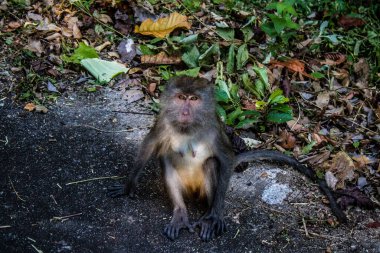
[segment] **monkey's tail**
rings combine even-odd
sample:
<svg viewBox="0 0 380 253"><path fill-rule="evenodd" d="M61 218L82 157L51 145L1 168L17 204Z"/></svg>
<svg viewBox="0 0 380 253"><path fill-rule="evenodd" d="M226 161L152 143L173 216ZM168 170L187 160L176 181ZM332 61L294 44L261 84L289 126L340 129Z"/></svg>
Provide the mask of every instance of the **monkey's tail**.
<svg viewBox="0 0 380 253"><path fill-rule="evenodd" d="M267 150L253 150L236 155L236 161L234 165L234 169L238 165L243 162L250 162L263 161L272 162L289 165L296 169L299 172L305 175L310 179L318 184L320 188L325 194L329 200L330 206L332 212L337 218L341 223L347 223L347 218L343 211L339 207L334 197L325 180L322 180L317 177L315 171L309 167L302 164L294 158L277 151Z"/></svg>

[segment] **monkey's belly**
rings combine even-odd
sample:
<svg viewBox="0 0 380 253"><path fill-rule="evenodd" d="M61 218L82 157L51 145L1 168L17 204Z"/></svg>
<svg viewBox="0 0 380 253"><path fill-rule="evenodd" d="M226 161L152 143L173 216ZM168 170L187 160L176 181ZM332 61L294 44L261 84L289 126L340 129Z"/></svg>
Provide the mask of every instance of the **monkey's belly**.
<svg viewBox="0 0 380 253"><path fill-rule="evenodd" d="M206 185L204 172L201 166L198 168L194 168L190 169L186 168L182 169L178 169L177 172L183 188L185 194L188 195L197 193L202 198L206 196L206 191L205 187Z"/></svg>

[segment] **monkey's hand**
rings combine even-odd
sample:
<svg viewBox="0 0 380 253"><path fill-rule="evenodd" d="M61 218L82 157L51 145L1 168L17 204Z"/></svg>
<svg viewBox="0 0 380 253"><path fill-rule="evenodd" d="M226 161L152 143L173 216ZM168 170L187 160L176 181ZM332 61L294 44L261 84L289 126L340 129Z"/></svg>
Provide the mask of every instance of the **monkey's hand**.
<svg viewBox="0 0 380 253"><path fill-rule="evenodd" d="M203 216L199 221L194 224L195 226L199 226L201 230L199 235L203 241L209 241L215 237L220 235L227 230L225 222L222 216L219 215L212 212Z"/></svg>
<svg viewBox="0 0 380 253"><path fill-rule="evenodd" d="M187 214L187 210L179 209L174 211L172 220L171 221L164 229L163 233L168 239L173 240L177 239L179 235L179 231L182 229L188 228L190 232L194 232L194 228L189 222Z"/></svg>
<svg viewBox="0 0 380 253"><path fill-rule="evenodd" d="M119 197L122 196L127 195L131 198L135 198L136 197L135 192L136 186L132 183L128 182L127 184L115 184L108 188L108 191L107 196L113 198Z"/></svg>

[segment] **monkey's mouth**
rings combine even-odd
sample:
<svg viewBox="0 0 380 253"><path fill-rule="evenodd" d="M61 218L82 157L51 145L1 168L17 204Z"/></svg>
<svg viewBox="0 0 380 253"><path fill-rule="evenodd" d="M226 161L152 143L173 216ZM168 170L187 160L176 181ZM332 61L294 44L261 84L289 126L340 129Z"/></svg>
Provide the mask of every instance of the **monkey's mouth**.
<svg viewBox="0 0 380 253"><path fill-rule="evenodd" d="M183 125L187 125L192 123L193 121L193 120L192 116L188 115L185 115L181 114L178 119L178 123L179 123Z"/></svg>

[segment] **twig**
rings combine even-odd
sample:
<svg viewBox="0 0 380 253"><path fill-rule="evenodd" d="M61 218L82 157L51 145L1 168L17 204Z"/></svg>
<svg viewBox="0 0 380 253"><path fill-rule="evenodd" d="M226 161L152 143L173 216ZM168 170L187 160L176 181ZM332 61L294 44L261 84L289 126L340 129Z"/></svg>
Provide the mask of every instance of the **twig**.
<svg viewBox="0 0 380 253"><path fill-rule="evenodd" d="M290 129L292 131L293 129L299 121L301 116L301 111L299 103L297 99L295 97L296 104L297 102L298 110L298 117L296 121L292 126Z"/></svg>
<svg viewBox="0 0 380 253"><path fill-rule="evenodd" d="M310 238L310 236L307 229L306 222L303 216L302 219L304 229L306 236L306 237Z"/></svg>
<svg viewBox="0 0 380 253"><path fill-rule="evenodd" d="M326 239L335 240L333 239L338 240L348 240L348 238L345 238L333 236L320 234L313 232L308 232L309 234L310 235ZM305 231L301 229L297 229L299 230L298 231L303 232Z"/></svg>
<svg viewBox="0 0 380 253"><path fill-rule="evenodd" d="M109 130L104 130L90 125L84 124L82 125L71 125L74 127L84 127L93 129L101 132L112 133L130 132L140 129L143 129L144 127L135 128L120 130L115 131ZM147 126L146 128L148 128Z"/></svg>
<svg viewBox="0 0 380 253"><path fill-rule="evenodd" d="M375 134L379 134L374 131L363 126L362 126L358 123L357 123L354 121L347 118L341 118L344 119L354 124L363 129L373 133Z"/></svg>
<svg viewBox="0 0 380 253"><path fill-rule="evenodd" d="M8 175L8 178L10 182L12 188L16 195L19 200L20 198L20 200L25 202L26 201L22 198L21 197L16 190L14 186L12 181Z"/></svg>
<svg viewBox="0 0 380 253"><path fill-rule="evenodd" d="M6 135L5 138L5 140L0 140L0 142L3 142L5 146L6 145L8 144L8 139Z"/></svg>
<svg viewBox="0 0 380 253"><path fill-rule="evenodd" d="M156 115L152 113L141 112L125 111L118 111L114 110L111 112L120 113L131 114L146 115Z"/></svg>
<svg viewBox="0 0 380 253"><path fill-rule="evenodd" d="M49 220L52 221L56 220L60 221L63 221L69 218L76 216L82 215L82 213L76 213L78 214L74 214L60 217L54 217L51 219Z"/></svg>
<svg viewBox="0 0 380 253"><path fill-rule="evenodd" d="M0 229L7 228L11 228L13 226L9 225L2 225L4 226L0 226Z"/></svg>
<svg viewBox="0 0 380 253"><path fill-rule="evenodd" d="M32 244L30 245L39 253L43 253L43 251L39 249Z"/></svg>
<svg viewBox="0 0 380 253"><path fill-rule="evenodd" d="M120 179L125 177L114 176L110 176L108 177L102 177L94 178L86 179L78 181L75 181L67 183L66 182L66 186L69 185L83 183L93 181L107 179Z"/></svg>
<svg viewBox="0 0 380 253"><path fill-rule="evenodd" d="M240 229L238 229L233 238L234 239L237 237L240 232Z"/></svg>

